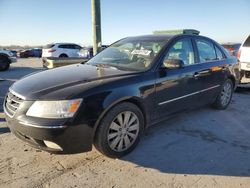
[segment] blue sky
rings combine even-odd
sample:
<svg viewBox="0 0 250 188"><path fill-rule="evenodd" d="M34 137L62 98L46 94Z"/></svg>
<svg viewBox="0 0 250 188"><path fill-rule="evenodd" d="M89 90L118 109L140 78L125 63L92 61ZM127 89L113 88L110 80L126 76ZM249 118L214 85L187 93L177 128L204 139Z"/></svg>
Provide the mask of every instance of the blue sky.
<svg viewBox="0 0 250 188"><path fill-rule="evenodd" d="M212 38L220 42L240 42L246 38L250 33L250 0L175 0L101 0L102 16L102 34L103 44L109 44L123 37L144 34L149 34L156 30L161 30L185 28L192 28L200 30L201 34ZM91 0L0 0L0 45L9 45L13 44L22 45L43 45L53 42L74 42L79 44L88 45L92 43L91 10Z"/></svg>

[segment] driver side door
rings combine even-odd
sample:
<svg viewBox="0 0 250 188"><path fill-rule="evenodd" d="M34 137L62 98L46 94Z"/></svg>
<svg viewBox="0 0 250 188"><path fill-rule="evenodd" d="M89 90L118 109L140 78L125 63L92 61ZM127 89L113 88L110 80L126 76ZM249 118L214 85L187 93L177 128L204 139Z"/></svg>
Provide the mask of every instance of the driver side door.
<svg viewBox="0 0 250 188"><path fill-rule="evenodd" d="M192 108L199 105L200 95L199 91L201 90L202 84L200 80L195 77L195 74L200 71L200 65L196 63L194 47L191 37L183 37L174 41L165 54L162 62L161 63L161 67L157 70L156 75L156 102L157 110L156 117L158 120L163 119L167 116ZM184 66L180 68L169 68L164 66L164 61L172 59L178 59L183 61Z"/></svg>

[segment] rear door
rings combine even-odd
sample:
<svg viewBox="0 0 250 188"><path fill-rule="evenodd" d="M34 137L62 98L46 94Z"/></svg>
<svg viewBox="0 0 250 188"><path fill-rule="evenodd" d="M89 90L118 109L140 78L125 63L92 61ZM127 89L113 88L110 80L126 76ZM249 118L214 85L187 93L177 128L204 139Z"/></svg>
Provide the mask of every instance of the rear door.
<svg viewBox="0 0 250 188"><path fill-rule="evenodd" d="M217 96L222 84L224 80L224 72L228 65L227 66L226 57L225 55L219 47L212 41L208 39L201 37L195 37L195 45L198 56L198 65L199 63L201 68L200 72L197 72L195 77L201 81L202 83L202 90L201 94L202 98L201 102L205 104L213 100Z"/></svg>
<svg viewBox="0 0 250 188"><path fill-rule="evenodd" d="M81 48L81 47L77 45L73 44L68 44L67 47L68 53L70 57L79 57L78 51L79 52Z"/></svg>
<svg viewBox="0 0 250 188"><path fill-rule="evenodd" d="M71 48L69 44L62 44L58 46L59 51L58 55L60 56L61 54L65 54L69 57L72 57Z"/></svg>

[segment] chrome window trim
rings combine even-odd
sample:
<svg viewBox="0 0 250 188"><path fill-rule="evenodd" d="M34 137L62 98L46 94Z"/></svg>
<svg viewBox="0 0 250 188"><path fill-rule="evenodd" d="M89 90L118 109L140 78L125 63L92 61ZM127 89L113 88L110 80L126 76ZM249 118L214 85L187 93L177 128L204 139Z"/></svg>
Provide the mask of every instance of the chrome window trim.
<svg viewBox="0 0 250 188"><path fill-rule="evenodd" d="M194 95L204 92L209 90L214 89L220 86L221 85L217 85L210 87L193 93L192 93L179 97L175 98L165 101L158 103L159 106L162 105L175 101L180 100L180 99L188 97Z"/></svg>

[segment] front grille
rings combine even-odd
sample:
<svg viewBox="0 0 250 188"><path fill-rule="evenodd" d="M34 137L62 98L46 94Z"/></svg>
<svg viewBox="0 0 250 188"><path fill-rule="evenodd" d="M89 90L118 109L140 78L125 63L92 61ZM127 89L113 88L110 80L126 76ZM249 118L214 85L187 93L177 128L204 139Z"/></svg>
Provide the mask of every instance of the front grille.
<svg viewBox="0 0 250 188"><path fill-rule="evenodd" d="M7 115L10 115L8 116L13 117L20 105L23 101L23 99L10 92L9 91L6 97L5 104L5 108Z"/></svg>

